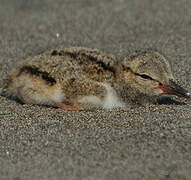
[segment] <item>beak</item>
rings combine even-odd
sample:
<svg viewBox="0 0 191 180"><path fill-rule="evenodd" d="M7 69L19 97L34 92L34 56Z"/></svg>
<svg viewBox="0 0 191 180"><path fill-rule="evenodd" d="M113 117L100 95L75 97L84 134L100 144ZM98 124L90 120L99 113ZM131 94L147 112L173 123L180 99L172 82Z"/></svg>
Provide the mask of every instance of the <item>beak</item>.
<svg viewBox="0 0 191 180"><path fill-rule="evenodd" d="M189 92L172 80L171 79L167 85L160 85L155 88L158 89L159 89L163 91L162 95L163 94L175 95L177 96L189 99L191 99L191 94Z"/></svg>

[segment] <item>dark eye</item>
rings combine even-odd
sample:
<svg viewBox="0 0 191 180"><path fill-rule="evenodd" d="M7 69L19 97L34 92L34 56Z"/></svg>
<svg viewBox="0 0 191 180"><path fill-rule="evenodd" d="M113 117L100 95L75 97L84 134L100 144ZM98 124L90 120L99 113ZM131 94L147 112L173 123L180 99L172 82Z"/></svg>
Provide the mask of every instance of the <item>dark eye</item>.
<svg viewBox="0 0 191 180"><path fill-rule="evenodd" d="M153 80L153 78L145 74L138 74L137 72L136 76L137 75L144 79Z"/></svg>

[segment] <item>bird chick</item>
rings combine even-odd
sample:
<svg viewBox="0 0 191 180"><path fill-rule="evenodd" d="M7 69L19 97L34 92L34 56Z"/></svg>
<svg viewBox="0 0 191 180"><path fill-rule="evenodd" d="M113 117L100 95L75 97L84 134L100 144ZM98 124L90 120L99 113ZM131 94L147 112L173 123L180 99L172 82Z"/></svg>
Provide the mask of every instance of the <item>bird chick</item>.
<svg viewBox="0 0 191 180"><path fill-rule="evenodd" d="M124 107L128 104L145 103L145 99L149 100L164 94L171 94L187 98L190 98L190 94L185 90L174 82L171 70L169 64L163 56L157 52L146 52L128 57L121 61L117 61L114 56L105 53L96 49L75 47L49 51L29 59L21 63L10 71L6 87L8 95L16 97L24 103L46 105L57 107L67 110L72 110L87 109L95 107L107 108Z"/></svg>

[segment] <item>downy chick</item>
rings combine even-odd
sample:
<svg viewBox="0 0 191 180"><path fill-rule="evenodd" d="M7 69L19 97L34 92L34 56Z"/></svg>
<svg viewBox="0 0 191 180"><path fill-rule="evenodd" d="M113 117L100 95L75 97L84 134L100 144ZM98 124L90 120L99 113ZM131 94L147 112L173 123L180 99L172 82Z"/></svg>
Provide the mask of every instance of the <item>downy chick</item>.
<svg viewBox="0 0 191 180"><path fill-rule="evenodd" d="M134 55L126 58L122 61L117 61L114 56L107 54L96 49L74 47L63 49L50 51L29 59L24 62L20 63L17 67L12 69L9 75L6 87L9 95L16 97L25 103L47 105L62 108L66 110L71 110L88 109L94 107L109 108L120 107L124 107L128 104L140 104L145 103L145 100L152 100L164 94L171 94L187 98L191 98L190 94L185 90L174 82L174 79L169 64L163 56L157 52L147 52Z"/></svg>

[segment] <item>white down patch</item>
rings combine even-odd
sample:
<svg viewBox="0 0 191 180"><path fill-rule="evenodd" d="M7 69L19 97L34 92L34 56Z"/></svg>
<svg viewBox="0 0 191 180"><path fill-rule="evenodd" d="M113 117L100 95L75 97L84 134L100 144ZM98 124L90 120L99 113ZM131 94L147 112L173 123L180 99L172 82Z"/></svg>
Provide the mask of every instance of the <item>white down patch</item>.
<svg viewBox="0 0 191 180"><path fill-rule="evenodd" d="M110 109L118 107L125 107L125 103L120 101L115 90L114 91L114 87L113 89L109 84L103 83L103 87L104 85L107 91L107 94L104 100L103 107L103 108L108 109Z"/></svg>
<svg viewBox="0 0 191 180"><path fill-rule="evenodd" d="M98 106L96 107L101 107L105 109L110 109L120 107L125 107L125 103L120 101L115 90L108 84L104 83L100 83L101 85L105 87L106 91L106 96L102 99L101 100L98 96L94 96L92 95L86 96L80 99L79 102L82 103L88 103Z"/></svg>

